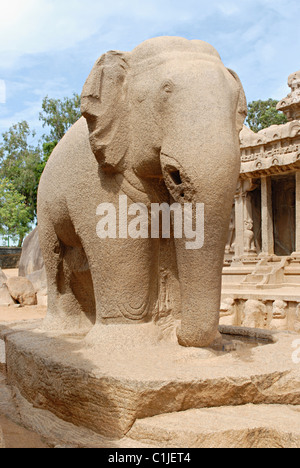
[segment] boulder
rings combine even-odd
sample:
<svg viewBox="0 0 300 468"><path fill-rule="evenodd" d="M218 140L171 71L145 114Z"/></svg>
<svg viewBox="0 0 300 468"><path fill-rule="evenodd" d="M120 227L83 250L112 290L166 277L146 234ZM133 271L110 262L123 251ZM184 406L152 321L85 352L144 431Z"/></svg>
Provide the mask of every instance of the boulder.
<svg viewBox="0 0 300 468"><path fill-rule="evenodd" d="M46 289L47 291L47 280L45 267L44 267L40 270L34 271L33 273L26 275L27 279L32 283L36 292L42 291Z"/></svg>
<svg viewBox="0 0 300 468"><path fill-rule="evenodd" d="M29 279L21 277L12 277L7 280L7 287L9 292L11 296L14 300L22 305L37 305L36 293L35 289L33 285Z"/></svg>
<svg viewBox="0 0 300 468"><path fill-rule="evenodd" d="M48 291L47 289L43 289L37 292L37 304L40 306L46 306L47 308L48 302Z"/></svg>
<svg viewBox="0 0 300 468"><path fill-rule="evenodd" d="M6 284L3 284L1 288L0 286L0 306L7 306L15 304L9 292Z"/></svg>
<svg viewBox="0 0 300 468"><path fill-rule="evenodd" d="M19 277L26 277L32 284L34 288L38 305L47 305L47 283L46 272L40 247L39 240L38 228L35 228L25 239L23 244L22 253L19 266Z"/></svg>
<svg viewBox="0 0 300 468"><path fill-rule="evenodd" d="M33 285L36 293L37 299L37 304L43 306L47 306L47 298L48 294L47 283L46 271L45 266L40 270L36 271L28 275L27 274L27 279L29 279Z"/></svg>
<svg viewBox="0 0 300 468"><path fill-rule="evenodd" d="M6 275L4 273L1 269L0 267L0 288L6 283L7 279Z"/></svg>
<svg viewBox="0 0 300 468"><path fill-rule="evenodd" d="M25 238L22 249L22 253L19 265L19 276L25 277L33 273L40 270L44 267L44 263L40 247L39 240L38 228L37 227Z"/></svg>

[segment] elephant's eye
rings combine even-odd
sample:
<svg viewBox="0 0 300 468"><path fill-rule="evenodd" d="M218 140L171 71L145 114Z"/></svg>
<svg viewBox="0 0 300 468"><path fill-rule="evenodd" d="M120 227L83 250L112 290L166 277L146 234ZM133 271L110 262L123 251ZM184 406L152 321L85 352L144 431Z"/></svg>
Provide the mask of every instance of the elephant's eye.
<svg viewBox="0 0 300 468"><path fill-rule="evenodd" d="M167 80L163 82L162 86L162 90L167 94L173 93L172 92L174 88L174 82L173 84L172 80Z"/></svg>

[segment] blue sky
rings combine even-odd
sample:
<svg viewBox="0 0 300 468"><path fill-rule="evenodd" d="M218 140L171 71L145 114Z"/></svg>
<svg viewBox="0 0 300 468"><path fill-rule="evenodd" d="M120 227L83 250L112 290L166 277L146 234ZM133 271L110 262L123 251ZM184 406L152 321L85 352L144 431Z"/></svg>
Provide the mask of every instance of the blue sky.
<svg viewBox="0 0 300 468"><path fill-rule="evenodd" d="M115 49L124 51L131 50L142 41L154 36L167 35L183 36L189 39L200 39L209 42L218 50L225 65L237 72L244 86L248 101L269 98L281 99L288 93L287 78L289 74L300 69L300 0L294 0L109 0L0 0L0 133L6 131L12 124L25 119L39 134L43 133L38 117L43 97L47 95L56 98L71 96L73 91L79 93L96 59L107 50Z"/></svg>

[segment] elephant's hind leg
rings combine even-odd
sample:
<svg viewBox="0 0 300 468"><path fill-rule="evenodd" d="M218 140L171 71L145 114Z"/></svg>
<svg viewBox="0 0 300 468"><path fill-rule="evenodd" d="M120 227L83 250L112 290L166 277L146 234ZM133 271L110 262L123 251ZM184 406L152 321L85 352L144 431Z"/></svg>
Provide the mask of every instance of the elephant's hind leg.
<svg viewBox="0 0 300 468"><path fill-rule="evenodd" d="M78 240L75 245L67 245L66 239L62 239L56 231L52 223L48 220L43 220L42 227L39 232L40 242L44 258L47 276L48 286L48 309L44 324L46 329L64 332L83 332L88 331L95 321L95 306L93 286L92 280L87 259L83 249ZM72 235L68 239L72 241Z"/></svg>
<svg viewBox="0 0 300 468"><path fill-rule="evenodd" d="M81 330L89 329L95 323L96 311L93 283L88 261L82 246L67 246L60 240L61 248L61 260L59 264L57 279L57 284L59 295L59 306L66 316L68 323L70 320L70 327L74 329L74 327Z"/></svg>

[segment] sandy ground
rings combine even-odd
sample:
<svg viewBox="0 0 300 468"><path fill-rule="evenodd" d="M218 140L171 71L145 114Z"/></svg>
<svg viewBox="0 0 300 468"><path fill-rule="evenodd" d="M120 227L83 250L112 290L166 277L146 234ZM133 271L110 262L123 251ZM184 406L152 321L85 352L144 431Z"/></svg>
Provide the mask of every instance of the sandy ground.
<svg viewBox="0 0 300 468"><path fill-rule="evenodd" d="M4 272L7 277L11 277L18 276L18 269L3 269L2 271Z"/></svg>
<svg viewBox="0 0 300 468"><path fill-rule="evenodd" d="M6 307L0 306L0 322L9 322L26 320L39 319L44 318L46 314L47 306L29 306L17 308L13 306Z"/></svg>
<svg viewBox="0 0 300 468"><path fill-rule="evenodd" d="M44 443L39 435L27 430L20 425L16 424L3 415L0 410L0 425L2 429L6 448L48 448L48 446ZM8 307L0 307L0 323L44 318L47 308L44 306L31 306L16 308L13 305ZM0 371L0 381L6 378Z"/></svg>
<svg viewBox="0 0 300 468"><path fill-rule="evenodd" d="M39 435L29 431L13 422L0 413L0 425L2 428L6 448L46 448L48 447L42 440ZM0 306L0 322L10 322L26 320L39 319L44 318L47 310L46 306L37 306L15 307L14 306L4 307ZM4 272L7 277L18 276L18 269L5 269ZM0 372L1 380L5 378Z"/></svg>
<svg viewBox="0 0 300 468"><path fill-rule="evenodd" d="M47 308L46 306L32 306L18 307L12 306L6 307L0 306L0 322L8 322L25 320L40 319L45 317ZM8 278L11 277L18 276L18 269L5 269L1 271L3 271Z"/></svg>

